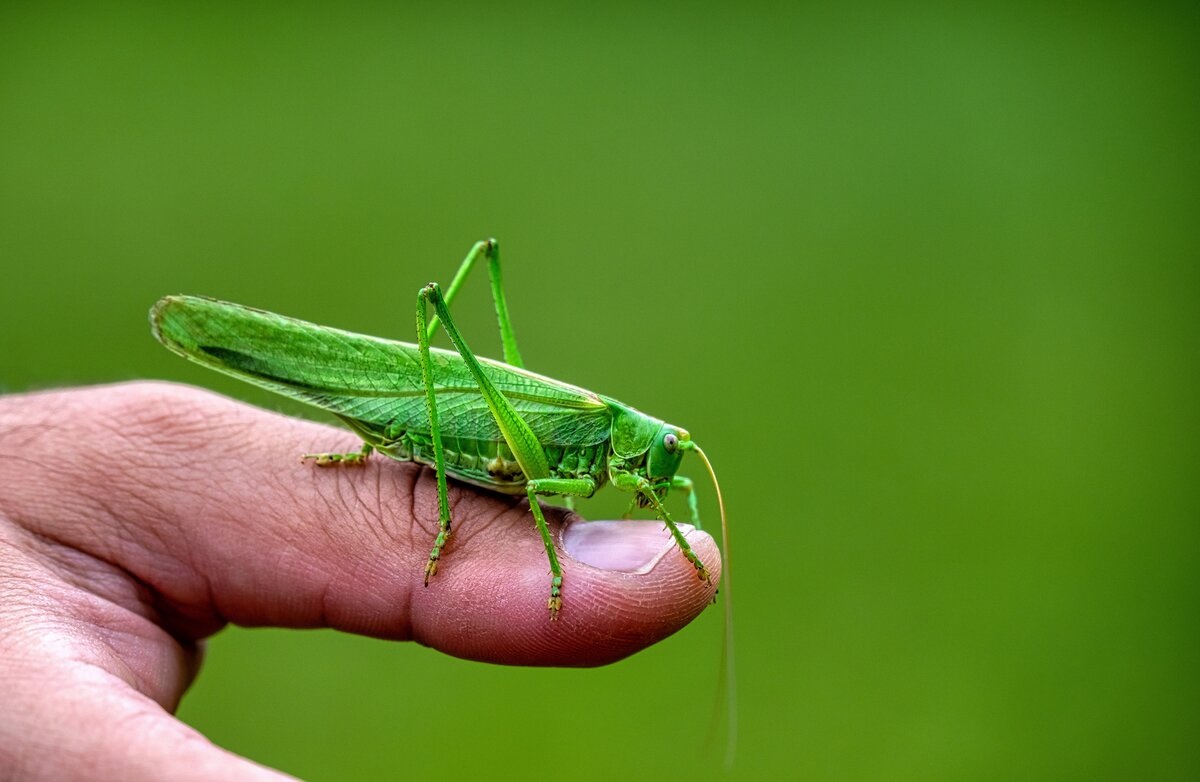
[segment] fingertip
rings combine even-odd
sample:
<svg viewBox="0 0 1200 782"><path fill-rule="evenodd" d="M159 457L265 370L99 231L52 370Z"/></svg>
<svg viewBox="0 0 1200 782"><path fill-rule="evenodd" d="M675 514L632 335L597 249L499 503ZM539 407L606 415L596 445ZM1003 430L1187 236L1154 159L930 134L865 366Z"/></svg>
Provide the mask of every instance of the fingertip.
<svg viewBox="0 0 1200 782"><path fill-rule="evenodd" d="M506 555L498 555L501 540L491 538L487 556L450 551L436 580L415 596L412 615L414 639L456 656L505 664L586 667L613 663L673 634L698 616L712 602L720 572L720 557L711 536L684 524L680 530L713 577L705 582L660 521L572 521L560 525L558 509L546 508L547 519L552 520L563 574L562 607L553 621L547 606L551 576L545 553L529 523L491 527L492 533L522 533L504 540ZM481 541L475 536L467 546L476 547Z"/></svg>

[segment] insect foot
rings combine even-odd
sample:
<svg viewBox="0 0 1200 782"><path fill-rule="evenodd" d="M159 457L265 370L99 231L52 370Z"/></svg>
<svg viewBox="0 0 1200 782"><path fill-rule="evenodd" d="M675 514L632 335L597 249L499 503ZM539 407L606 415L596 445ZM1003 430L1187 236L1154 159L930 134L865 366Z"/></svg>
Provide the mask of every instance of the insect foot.
<svg viewBox="0 0 1200 782"><path fill-rule="evenodd" d="M562 576L556 576L552 578L551 595L547 603L550 621L556 621L558 613L561 610L562 604L561 594Z"/></svg>
<svg viewBox="0 0 1200 782"><path fill-rule="evenodd" d="M312 461L315 465L324 467L334 464L359 465L365 464L367 458L373 449L370 445L365 444L359 452L339 453L324 453L304 454L301 458L301 462Z"/></svg>
<svg viewBox="0 0 1200 782"><path fill-rule="evenodd" d="M343 464L349 466L360 465L364 463L365 459L361 454L356 453L350 454L323 453L319 454L306 454L302 456L302 461L311 461L317 466L324 467L336 464Z"/></svg>
<svg viewBox="0 0 1200 782"><path fill-rule="evenodd" d="M696 568L699 579L710 584L712 583L711 575L708 569L699 558L689 549L684 552L686 557Z"/></svg>
<svg viewBox="0 0 1200 782"><path fill-rule="evenodd" d="M430 578L436 575L438 570L438 565L442 550L449 538L449 530L442 530L437 536L424 570L424 587L428 586Z"/></svg>

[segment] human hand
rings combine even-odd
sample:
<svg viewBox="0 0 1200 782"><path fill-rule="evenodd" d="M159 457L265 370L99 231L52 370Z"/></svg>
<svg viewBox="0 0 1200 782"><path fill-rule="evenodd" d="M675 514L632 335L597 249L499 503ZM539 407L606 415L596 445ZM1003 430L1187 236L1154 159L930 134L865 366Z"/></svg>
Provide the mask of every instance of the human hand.
<svg viewBox="0 0 1200 782"><path fill-rule="evenodd" d="M300 453L357 448L352 434L267 412L206 392L155 382L0 397L0 777L28 779L280 780L287 777L220 749L171 715L198 670L203 641L227 623L298 628L327 627L386 639L413 640L459 657L515 665L594 666L616 661L679 630L706 607L719 580L719 554L710 536L680 524L702 561L712 564L713 586L700 581L658 521L576 522L563 508L545 507L564 567L564 606L557 622L549 623L544 600L549 567L527 508L516 500L451 482L454 534L430 588L422 588L423 567L437 529L436 486L431 469L374 457L361 467L318 469L299 461Z"/></svg>

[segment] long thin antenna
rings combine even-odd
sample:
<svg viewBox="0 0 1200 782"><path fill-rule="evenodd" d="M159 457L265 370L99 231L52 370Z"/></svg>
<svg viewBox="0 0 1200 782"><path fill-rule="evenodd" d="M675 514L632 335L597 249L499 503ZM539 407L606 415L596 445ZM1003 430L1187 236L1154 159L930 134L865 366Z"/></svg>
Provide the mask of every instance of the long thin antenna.
<svg viewBox="0 0 1200 782"><path fill-rule="evenodd" d="M727 739L724 763L727 770L732 768L736 751L737 731L736 674L734 653L733 608L731 584L731 553L725 507L719 484L712 465L701 448L693 443L693 449L703 461L715 488L721 517L724 603L724 622L721 675L724 679L727 708Z"/></svg>

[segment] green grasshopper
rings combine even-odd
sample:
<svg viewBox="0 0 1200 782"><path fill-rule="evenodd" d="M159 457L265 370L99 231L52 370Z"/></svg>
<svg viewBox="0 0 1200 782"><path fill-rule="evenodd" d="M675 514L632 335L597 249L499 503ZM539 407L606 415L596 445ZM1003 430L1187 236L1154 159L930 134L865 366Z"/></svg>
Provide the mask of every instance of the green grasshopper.
<svg viewBox="0 0 1200 782"><path fill-rule="evenodd" d="M304 455L318 464L361 463L373 450L397 460L421 462L436 469L439 529L424 569L425 587L435 575L452 530L446 476L504 494L526 495L550 565L549 618L554 621L563 605L563 572L537 496L590 497L607 482L634 495L633 505L654 510L702 581L711 582L710 572L694 552L663 504L670 488L685 492L693 523L700 523L691 479L675 475L685 452L694 451L703 461L716 489L721 515L723 539L727 540L724 506L711 464L686 430L644 414L616 400L524 370L503 295L498 242L478 241L464 260L444 296L436 282L419 290L416 309L417 345L346 332L239 305L202 297L168 296L159 300L149 312L153 334L166 348L199 364L331 412L364 440L360 452ZM476 357L459 333L448 307L477 261L486 257L504 353L504 363ZM429 347L439 320L457 351ZM728 547L726 542L726 620L728 614ZM436 314L427 320L429 303Z"/></svg>

